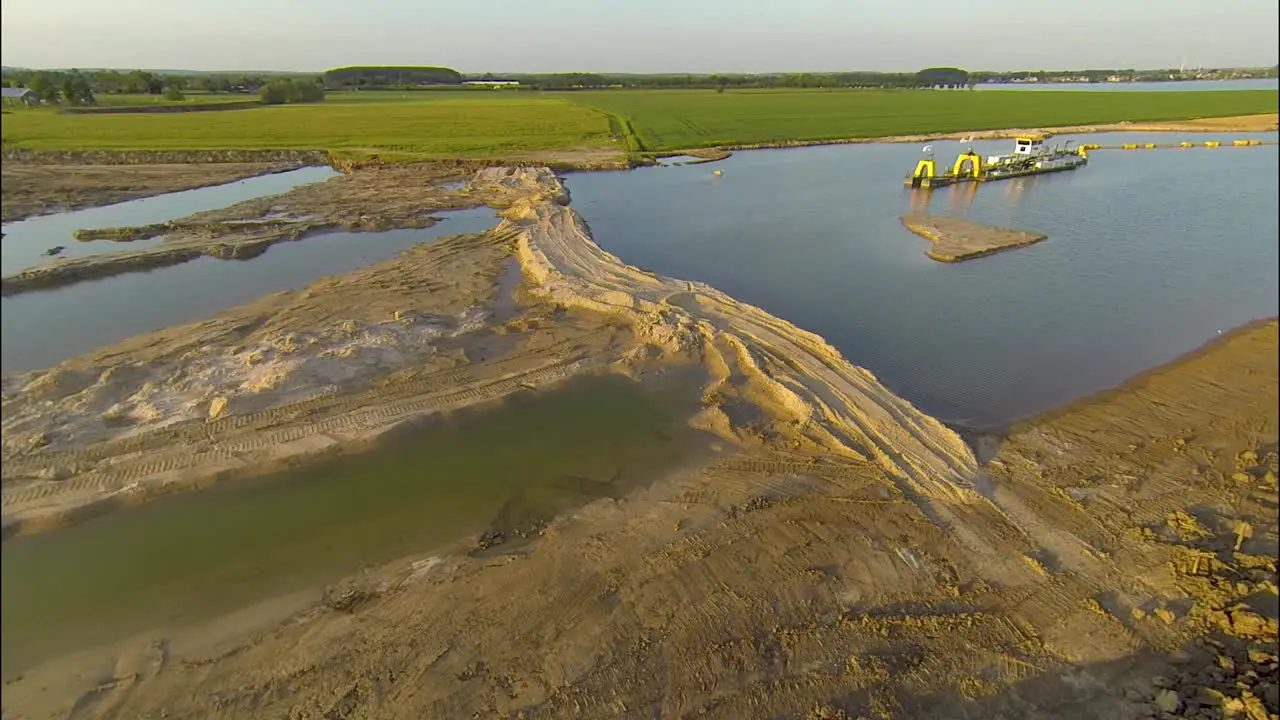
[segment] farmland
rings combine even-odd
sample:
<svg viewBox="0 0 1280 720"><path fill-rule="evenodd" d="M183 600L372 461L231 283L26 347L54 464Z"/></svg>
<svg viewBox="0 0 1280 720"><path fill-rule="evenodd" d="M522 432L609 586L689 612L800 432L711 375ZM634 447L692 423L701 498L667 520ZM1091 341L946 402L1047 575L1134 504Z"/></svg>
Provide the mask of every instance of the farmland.
<svg viewBox="0 0 1280 720"><path fill-rule="evenodd" d="M827 91L747 91L719 93L712 91L678 91L591 92L574 95L574 100L596 107L629 124L639 142L639 149L658 151L722 145L765 144L798 140L808 141L1011 128L1025 128L1232 116L1276 111L1277 93L1273 91L1185 92L1115 92L1103 93L1053 92L841 90Z"/></svg>
<svg viewBox="0 0 1280 720"><path fill-rule="evenodd" d="M1276 91L1156 92L1054 92L842 90L745 90L720 93L709 90L534 92L447 91L427 92L334 92L321 104L250 108L220 113L73 115L42 109L7 112L2 123L5 149L50 150L325 150L343 154L376 154L412 158L496 158L563 150L669 151L711 146L769 144L1022 127L1026 128L1232 116L1275 112Z"/></svg>
<svg viewBox="0 0 1280 720"><path fill-rule="evenodd" d="M3 116L3 147L36 150L240 150L269 149L290 150L390 151L425 157L494 157L543 150L604 147L610 144L608 118L592 108L552 97L496 96L471 93L430 93L430 99L343 102L263 107L216 113L176 113L105 115L68 115L45 110L19 111Z"/></svg>

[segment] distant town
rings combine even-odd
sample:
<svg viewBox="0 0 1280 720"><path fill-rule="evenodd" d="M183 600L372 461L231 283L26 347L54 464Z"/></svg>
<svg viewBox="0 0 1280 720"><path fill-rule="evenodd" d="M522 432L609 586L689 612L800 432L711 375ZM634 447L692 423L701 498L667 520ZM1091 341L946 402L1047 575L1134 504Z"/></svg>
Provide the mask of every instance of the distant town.
<svg viewBox="0 0 1280 720"><path fill-rule="evenodd" d="M970 73L971 78L979 83L1020 84L1031 83L1118 83L1141 82L1170 82L1200 80L1231 80L1277 78L1277 66L1266 68L1214 68L1142 70L1030 71L1006 72L989 72L975 71Z"/></svg>

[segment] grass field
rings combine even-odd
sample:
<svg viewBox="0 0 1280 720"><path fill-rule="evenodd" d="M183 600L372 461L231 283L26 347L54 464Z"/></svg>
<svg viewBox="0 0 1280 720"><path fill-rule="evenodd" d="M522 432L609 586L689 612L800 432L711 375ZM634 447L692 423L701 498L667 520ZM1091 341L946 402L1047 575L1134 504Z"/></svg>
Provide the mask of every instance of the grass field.
<svg viewBox="0 0 1280 720"><path fill-rule="evenodd" d="M383 151L427 157L493 157L552 149L609 147L609 120L602 112L555 97L499 96L459 93L416 101L363 101L258 107L227 112L118 115L66 115L47 110L25 110L3 116L3 146L39 150L230 150L271 149Z"/></svg>
<svg viewBox="0 0 1280 720"><path fill-rule="evenodd" d="M575 94L575 101L595 106L630 126L643 150L658 151L710 146L781 142L791 140L819 140L1022 127L1043 127L1128 121L1170 120L1276 112L1276 91L1103 92L925 91L835 90L754 92L674 91L594 92Z"/></svg>
<svg viewBox="0 0 1280 720"><path fill-rule="evenodd" d="M349 154L377 153L419 158L492 158L539 151L615 147L621 151L668 151L698 147L1023 127L1040 127L1131 121L1169 120L1276 112L1276 91L1105 92L897 91L861 90L803 91L676 91L602 91L563 93L502 92L334 93L323 104L262 107L215 113L69 115L43 109L14 111L3 115L3 146L36 150L214 150L281 149L331 150ZM193 101L206 102L207 96L194 96ZM243 96L215 96L242 100Z"/></svg>

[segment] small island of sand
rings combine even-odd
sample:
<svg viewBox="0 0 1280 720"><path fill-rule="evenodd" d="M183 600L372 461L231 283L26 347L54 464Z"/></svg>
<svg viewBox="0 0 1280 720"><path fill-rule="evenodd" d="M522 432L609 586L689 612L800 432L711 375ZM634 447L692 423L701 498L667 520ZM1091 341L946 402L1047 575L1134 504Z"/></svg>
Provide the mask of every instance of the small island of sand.
<svg viewBox="0 0 1280 720"><path fill-rule="evenodd" d="M921 215L910 215L902 217L902 222L909 230L931 241L932 245L927 254L930 258L943 262L958 262L992 254L1009 249L1033 244L1047 238L1046 234L989 226L956 218Z"/></svg>

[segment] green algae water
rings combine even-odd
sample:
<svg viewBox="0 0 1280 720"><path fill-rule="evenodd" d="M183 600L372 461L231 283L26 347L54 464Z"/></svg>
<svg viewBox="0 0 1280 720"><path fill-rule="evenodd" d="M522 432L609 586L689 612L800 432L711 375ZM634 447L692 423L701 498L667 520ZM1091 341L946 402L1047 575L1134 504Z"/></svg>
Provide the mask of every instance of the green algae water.
<svg viewBox="0 0 1280 720"><path fill-rule="evenodd" d="M144 631L186 625L293 592L319 587L361 569L488 532L515 533L603 495L616 497L705 453L707 437L684 424L692 391L679 382L648 388L619 377L582 379L545 394L510 399L499 407L469 411L400 431L377 450L329 459L270 477L240 481L122 511L58 531L6 541L0 550L3 586L3 674L7 679L44 660L130 637Z"/></svg>

